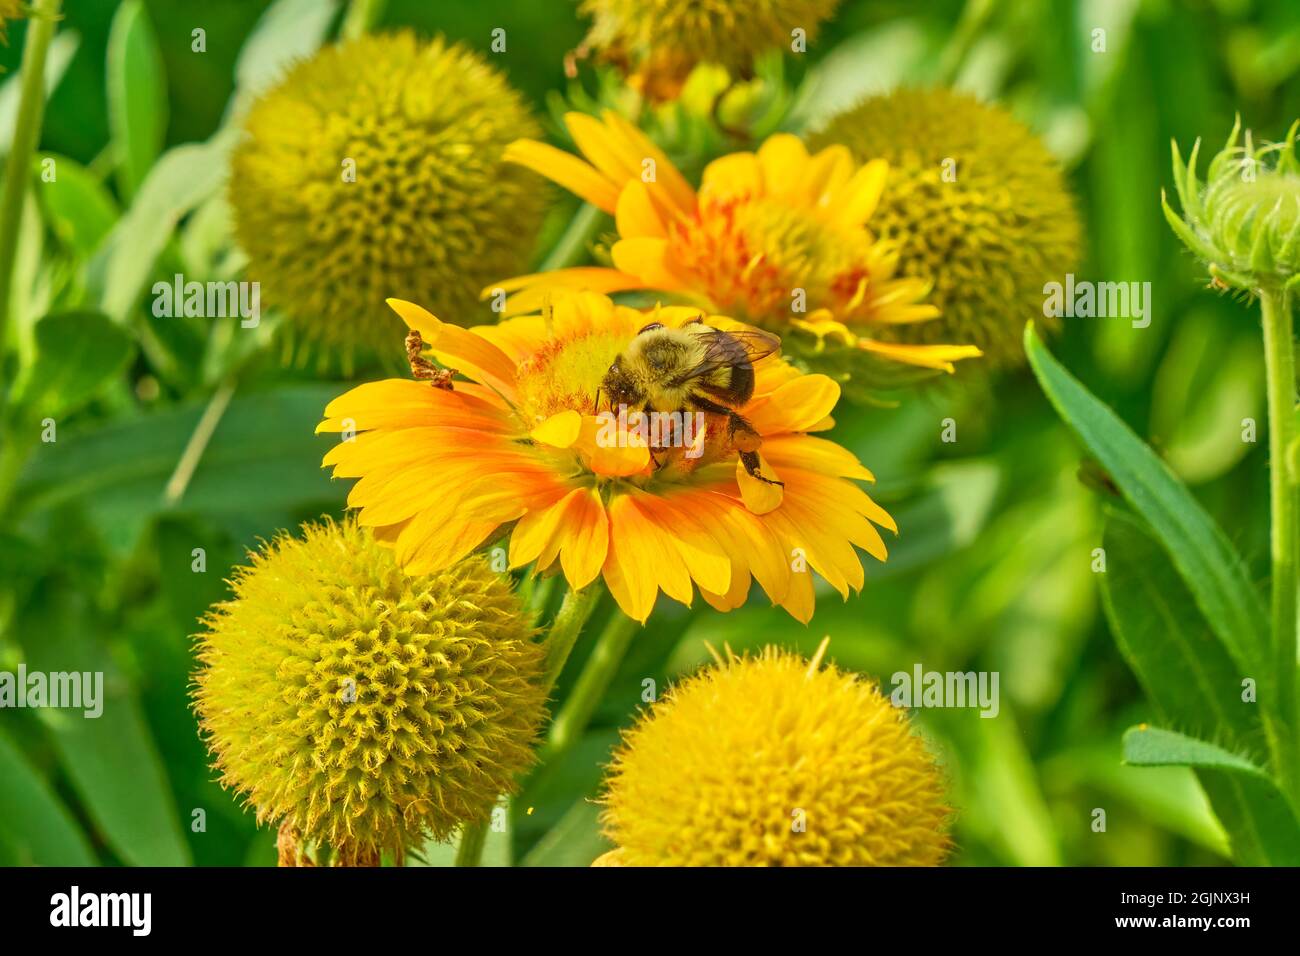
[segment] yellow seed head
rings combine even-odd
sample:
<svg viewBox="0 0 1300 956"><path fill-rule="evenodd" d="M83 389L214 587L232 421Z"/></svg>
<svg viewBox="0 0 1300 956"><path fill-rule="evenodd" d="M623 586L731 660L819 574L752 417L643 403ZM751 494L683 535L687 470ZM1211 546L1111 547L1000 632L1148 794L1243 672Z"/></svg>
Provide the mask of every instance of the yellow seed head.
<svg viewBox="0 0 1300 956"><path fill-rule="evenodd" d="M513 791L515 777L533 762L533 743L544 714L543 652L509 583L475 555L439 574L407 577L397 567L391 550L350 521L305 526L301 537L281 535L233 576L233 599L214 607L199 638L195 704L223 783L242 793L256 810L259 822L279 822L295 840L332 847L341 864L377 863L384 850L396 855L428 835L444 840L458 825L487 819L499 793Z"/></svg>
<svg viewBox="0 0 1300 956"><path fill-rule="evenodd" d="M859 160L884 158L891 164L889 179L870 227L900 245L900 271L934 283L928 301L942 311L937 320L891 328L884 337L915 343L962 342L980 347L992 365L1014 365L1023 362L1022 335L1027 319L1044 325L1043 285L1059 281L1079 263L1081 236L1079 218L1059 165L1033 133L1003 109L949 89L904 89L870 98L834 119L811 143L815 149L837 142L848 146Z"/></svg>
<svg viewBox="0 0 1300 956"><path fill-rule="evenodd" d="M546 204L542 181L526 169L500 161L507 142L540 132L520 97L497 70L471 51L438 39L425 43L408 33L365 37L325 49L294 68L252 107L245 122L246 137L233 156L229 191L239 241L247 254L249 278L261 282L264 305L283 311L300 339L340 349L392 349L405 331L384 301L389 295L426 303L441 318L463 324L492 318L478 302L478 289L525 266Z"/></svg>
<svg viewBox="0 0 1300 956"><path fill-rule="evenodd" d="M729 659L684 681L657 703L625 737L607 781L605 828L617 849L599 861L603 865L733 866L938 865L948 853L943 779L924 743L910 730L906 712L892 706L872 682L769 647L760 656Z"/></svg>

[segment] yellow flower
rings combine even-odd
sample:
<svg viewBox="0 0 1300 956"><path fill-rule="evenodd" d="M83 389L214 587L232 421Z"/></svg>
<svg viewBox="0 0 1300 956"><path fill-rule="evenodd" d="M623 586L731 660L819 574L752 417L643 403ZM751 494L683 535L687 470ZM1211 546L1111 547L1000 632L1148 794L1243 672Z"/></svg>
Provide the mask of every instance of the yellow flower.
<svg viewBox="0 0 1300 956"><path fill-rule="evenodd" d="M483 282L526 264L545 209L543 182L501 159L505 146L522 131L538 129L524 102L499 70L465 47L438 39L426 42L405 31L394 35L371 35L326 48L295 66L252 106L245 121L246 138L233 154L229 193L238 241L248 256L248 275L262 284L263 303L285 313L295 340L347 352L385 349L402 328L383 303L393 293L431 302L449 314L470 315Z"/></svg>
<svg viewBox="0 0 1300 956"><path fill-rule="evenodd" d="M701 63L721 64L736 74L748 75L756 56L772 49L790 49L800 29L806 44L814 38L821 22L831 16L840 0L624 0L584 0L580 11L594 20L582 50L599 50L603 59L620 64L629 71L631 84L656 99L674 98L693 67Z"/></svg>
<svg viewBox="0 0 1300 956"><path fill-rule="evenodd" d="M892 518L849 479L873 479L853 455L831 442L808 433L828 428L840 388L826 376L802 374L775 355L756 361L754 397L738 410L761 436L761 473L784 483L782 487L749 476L719 416L709 416L689 447L651 448L631 422L611 429L609 409L597 413L597 394L607 370L651 317L590 292L561 296L545 316L528 316L467 330L441 322L417 305L392 299L391 305L431 349L436 362L469 378L443 387L395 379L359 386L330 403L318 431L343 432L347 438L324 457L336 477L360 478L347 499L362 523L395 545L398 562L413 572L431 572L449 565L510 527L510 566L559 567L575 590L602 576L621 608L644 623L660 592L689 605L696 585L709 603L724 611L744 603L753 576L772 599L803 622L812 617L814 598L810 566L844 596L864 583L856 546L884 561L887 549L873 523L896 531ZM652 318L672 329L700 318L697 308L660 307ZM705 320L713 328L736 329L739 323L717 315Z"/></svg>
<svg viewBox="0 0 1300 956"><path fill-rule="evenodd" d="M536 310L556 288L582 288L606 293L648 288L674 293L698 305L783 334L794 328L833 337L888 360L950 372L954 360L980 355L976 347L943 345L909 346L877 342L871 333L878 328L933 319L939 311L921 302L928 288L924 279L899 277L897 247L877 241L865 225L878 205L889 167L879 159L858 167L844 146L833 146L811 156L797 137L782 133L769 138L756 153L740 152L717 159L705 169L698 194L653 142L616 113L605 112L603 122L580 112L567 114L567 128L590 163L535 140L517 140L506 149L506 159L533 169L616 217L619 239L611 249L613 268L574 268L518 277L485 289L485 298L499 290L517 293L506 302L507 315Z"/></svg>
<svg viewBox="0 0 1300 956"><path fill-rule="evenodd" d="M769 647L758 657L730 658L679 683L626 734L606 782L604 829L617 848L597 861L602 866L929 866L941 864L949 849L943 778L921 739L910 730L906 712L891 705L874 684L820 663L825 641L812 661Z"/></svg>
<svg viewBox="0 0 1300 956"><path fill-rule="evenodd" d="M377 545L369 533L351 522L305 526L301 539L282 534L233 577L234 598L213 608L200 639L195 703L224 784L246 795L261 822L282 822L281 849L293 860L302 844L325 844L341 865L378 865L383 851L398 855L427 836L445 840L458 825L487 819L499 794L513 790L516 777L533 763L535 736L544 716L543 649L509 582L478 556L432 575L411 577L398 570L390 550Z"/></svg>

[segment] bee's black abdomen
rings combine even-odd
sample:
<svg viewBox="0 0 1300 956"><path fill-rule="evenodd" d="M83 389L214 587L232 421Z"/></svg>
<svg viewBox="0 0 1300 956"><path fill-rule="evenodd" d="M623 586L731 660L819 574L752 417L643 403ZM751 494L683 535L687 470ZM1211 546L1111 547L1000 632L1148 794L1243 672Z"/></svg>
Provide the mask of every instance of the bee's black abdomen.
<svg viewBox="0 0 1300 956"><path fill-rule="evenodd" d="M755 386L755 374L751 364L746 359L743 363L734 365L731 370L731 379L729 391L734 397L734 404L739 405L746 403L752 397Z"/></svg>

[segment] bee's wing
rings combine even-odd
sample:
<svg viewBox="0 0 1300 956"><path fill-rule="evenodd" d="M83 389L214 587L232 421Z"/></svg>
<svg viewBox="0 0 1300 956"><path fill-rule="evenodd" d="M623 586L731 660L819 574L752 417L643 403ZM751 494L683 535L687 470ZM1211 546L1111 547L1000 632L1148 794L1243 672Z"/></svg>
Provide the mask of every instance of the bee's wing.
<svg viewBox="0 0 1300 956"><path fill-rule="evenodd" d="M749 328L741 330L731 330L717 333L726 336L738 343L744 348L748 360L752 363L779 351L781 347L781 340L778 336L758 329Z"/></svg>
<svg viewBox="0 0 1300 956"><path fill-rule="evenodd" d="M747 362L751 364L780 350L780 337L755 329L729 330L708 329L697 333L704 353L689 369L675 379L675 384L683 385L693 380L706 378L721 369L734 367Z"/></svg>

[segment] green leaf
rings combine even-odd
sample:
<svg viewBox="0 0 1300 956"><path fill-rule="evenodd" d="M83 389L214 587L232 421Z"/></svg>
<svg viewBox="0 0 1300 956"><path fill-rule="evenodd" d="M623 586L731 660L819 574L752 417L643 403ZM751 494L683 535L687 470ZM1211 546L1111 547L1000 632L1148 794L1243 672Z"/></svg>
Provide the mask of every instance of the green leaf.
<svg viewBox="0 0 1300 956"><path fill-rule="evenodd" d="M109 656L96 615L92 614L83 596L49 578L34 593L14 628L23 642L28 672L88 672L102 674L101 714L91 718L79 710L44 708L40 713L61 764L83 804L113 851L129 865L188 866L191 856L180 827L177 809L154 741L142 715L134 688Z"/></svg>
<svg viewBox="0 0 1300 956"><path fill-rule="evenodd" d="M39 162L46 158L54 160L55 179L51 182L39 181L36 194L42 205L46 221L56 236L78 258L87 259L110 232L118 217L119 212L116 202L107 188L83 166L71 158L46 154Z"/></svg>
<svg viewBox="0 0 1300 956"><path fill-rule="evenodd" d="M121 194L126 197L134 195L159 154L164 140L166 124L166 79L156 38L142 0L126 0L117 9L111 25L106 51L108 120L117 166L117 176Z"/></svg>
<svg viewBox="0 0 1300 956"><path fill-rule="evenodd" d="M278 79L291 64L311 56L323 43L339 9L339 0L277 0L263 13L241 49L235 67L237 94L228 119L236 119L260 91Z"/></svg>
<svg viewBox="0 0 1300 956"><path fill-rule="evenodd" d="M598 857L613 847L602 834L599 823L601 807L592 800L584 797L575 801L560 819L558 823L537 842L520 864L525 867L587 867Z"/></svg>
<svg viewBox="0 0 1300 956"><path fill-rule="evenodd" d="M96 862L93 852L67 808L4 733L0 731L0 843L16 855L13 864L27 866L93 866Z"/></svg>
<svg viewBox="0 0 1300 956"><path fill-rule="evenodd" d="M903 83L920 79L925 64L934 54L935 38L924 31L916 22L899 20L870 32L856 35L839 44L808 73L796 96L785 124L790 129L816 128L824 124L834 115L852 107L863 98L875 93L885 92Z"/></svg>
<svg viewBox="0 0 1300 956"><path fill-rule="evenodd" d="M1242 701L1242 678L1246 677L1214 636L1167 556L1136 518L1117 511L1108 517L1104 537L1107 570L1100 578L1104 608L1117 645L1157 709L1161 720L1202 737L1214 737L1241 750L1263 752L1264 742L1258 704Z"/></svg>
<svg viewBox="0 0 1300 956"><path fill-rule="evenodd" d="M1210 743L1176 732L1143 725L1128 729L1123 738L1125 763L1137 766L1187 766L1249 774L1267 778L1267 773L1249 759Z"/></svg>
<svg viewBox="0 0 1300 956"><path fill-rule="evenodd" d="M1288 800L1270 777L1250 759L1213 744L1171 731L1144 726L1129 729L1123 741L1125 763L1146 767L1189 766L1194 768L1229 836L1236 862L1247 865L1300 866L1300 824Z"/></svg>
<svg viewBox="0 0 1300 956"><path fill-rule="evenodd" d="M51 314L38 322L35 329L36 356L16 387L16 403L35 418L58 418L76 410L88 402L124 369L134 351L133 343L124 331L100 313L87 311Z"/></svg>
<svg viewBox="0 0 1300 956"><path fill-rule="evenodd" d="M74 31L65 30L56 33L51 42L47 54L44 73L44 84L47 100L60 83L80 44L79 35ZM15 129L20 95L21 71L15 70L5 76L0 88L0 155L8 155Z"/></svg>
<svg viewBox="0 0 1300 956"><path fill-rule="evenodd" d="M88 283L97 291L101 309L116 321L123 321L141 293L155 263L170 239L179 220L219 189L226 175L226 158L236 136L235 130L226 130L203 143L186 144L170 149L153 165L128 210L88 266Z"/></svg>
<svg viewBox="0 0 1300 956"><path fill-rule="evenodd" d="M347 484L332 483L319 463L332 442L313 433L325 405L346 387L329 383L280 388L256 394L236 395L220 421L178 507L185 511L242 521L263 520L269 511L299 511L341 507ZM57 443L41 445L20 477L16 493L25 500L25 508L36 510L80 500L110 545L129 548L162 504L163 490L205 407L198 402L99 427L92 431L59 436Z"/></svg>
<svg viewBox="0 0 1300 956"><path fill-rule="evenodd" d="M1174 563L1213 630L1244 672L1263 680L1268 675L1264 665L1268 627L1261 602L1242 562L1221 530L1163 462L1119 418L1058 363L1044 347L1030 324L1025 329L1025 350L1041 386L1059 414L1097 458L1134 509L1148 522Z"/></svg>

